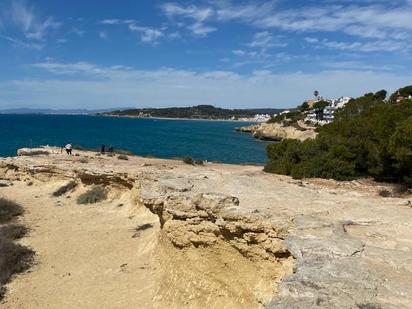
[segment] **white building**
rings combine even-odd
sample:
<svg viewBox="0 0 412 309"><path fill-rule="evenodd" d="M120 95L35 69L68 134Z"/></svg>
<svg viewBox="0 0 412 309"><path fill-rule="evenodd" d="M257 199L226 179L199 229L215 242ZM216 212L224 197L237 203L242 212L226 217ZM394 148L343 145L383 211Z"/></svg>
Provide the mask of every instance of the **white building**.
<svg viewBox="0 0 412 309"><path fill-rule="evenodd" d="M332 122L334 119L334 114L336 110L344 107L352 98L348 97L341 97L341 98L329 100L323 100L329 102L329 105L323 108L323 110L319 110L313 109L309 111L305 119L305 121L312 122L310 123L322 125Z"/></svg>
<svg viewBox="0 0 412 309"><path fill-rule="evenodd" d="M266 122L271 118L269 114L256 114L253 119L254 122Z"/></svg>

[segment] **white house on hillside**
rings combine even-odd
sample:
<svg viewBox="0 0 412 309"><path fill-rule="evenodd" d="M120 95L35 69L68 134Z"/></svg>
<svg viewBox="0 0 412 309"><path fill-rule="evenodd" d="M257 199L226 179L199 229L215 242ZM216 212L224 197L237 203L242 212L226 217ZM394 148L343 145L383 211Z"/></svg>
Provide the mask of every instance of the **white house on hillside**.
<svg viewBox="0 0 412 309"><path fill-rule="evenodd" d="M330 103L329 105L323 108L323 110L319 110L313 109L309 111L305 119L305 120L314 124L318 124L323 125L332 122L334 119L334 114L337 109L342 108L353 98L347 97L341 97L341 98L329 100L323 100Z"/></svg>

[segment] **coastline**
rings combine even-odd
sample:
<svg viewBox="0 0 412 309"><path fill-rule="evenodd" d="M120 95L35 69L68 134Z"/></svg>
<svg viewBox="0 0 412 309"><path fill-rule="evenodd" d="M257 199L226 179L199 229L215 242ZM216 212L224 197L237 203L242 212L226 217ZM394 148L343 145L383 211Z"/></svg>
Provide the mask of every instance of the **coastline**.
<svg viewBox="0 0 412 309"><path fill-rule="evenodd" d="M225 164L188 165L180 161L129 156L127 160L119 160L117 156L103 156L94 152L78 151L79 156L67 156L55 148L39 148L32 151L51 151L48 155L30 155L0 159L0 173L4 186L0 188L0 194L21 204L27 211L22 219L32 231L22 242L40 253L31 271L15 277L10 284L4 303L4 308L43 308L47 306L66 309L98 301L107 306L132 306L180 308L188 306L192 308L264 308L276 309L297 306L308 309L322 296L323 308L351 308L361 304L373 303L377 307L409 308L412 303L412 296L409 292L412 276L409 254L411 250L409 222L411 196L384 198L378 194L381 189L393 190L388 184L376 183L366 179L341 182L317 179L295 180L290 177L264 173L260 167ZM108 191L107 199L92 205L77 205L77 198L95 186L102 186ZM54 191L75 182L74 188L59 197L53 197ZM335 291L339 281L339 293Z"/></svg>
<svg viewBox="0 0 412 309"><path fill-rule="evenodd" d="M231 122L248 123L252 123L256 124L260 123L252 120L244 120L224 119L217 119L197 118L178 118L158 117L140 117L136 116L118 115L108 115L104 114L106 115L90 115L93 116L111 117L118 118L123 118L140 119L144 119L165 120L172 120L197 121L206 121L227 122Z"/></svg>

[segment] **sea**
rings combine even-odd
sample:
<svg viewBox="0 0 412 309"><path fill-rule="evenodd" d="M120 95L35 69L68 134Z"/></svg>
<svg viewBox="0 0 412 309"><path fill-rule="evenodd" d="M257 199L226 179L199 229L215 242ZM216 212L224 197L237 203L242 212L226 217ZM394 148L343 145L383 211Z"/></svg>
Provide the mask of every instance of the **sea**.
<svg viewBox="0 0 412 309"><path fill-rule="evenodd" d="M189 156L197 160L238 164L252 164L263 165L266 161L266 154L265 150L268 142L256 140L250 134L234 132L235 127L252 124L247 122L204 120L175 120L146 118L142 119L80 115L0 115L0 157L15 156L17 149L25 147L35 147L43 145L58 146L63 146L68 143L86 148L100 149L101 145L112 146L116 149L128 150L139 156L149 156L161 158L181 158Z"/></svg>

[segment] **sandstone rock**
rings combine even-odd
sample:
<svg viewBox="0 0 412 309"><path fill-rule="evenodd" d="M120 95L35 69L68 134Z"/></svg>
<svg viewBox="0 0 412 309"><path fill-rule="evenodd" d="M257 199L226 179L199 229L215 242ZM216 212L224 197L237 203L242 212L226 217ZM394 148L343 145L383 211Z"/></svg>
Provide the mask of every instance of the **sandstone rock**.
<svg viewBox="0 0 412 309"><path fill-rule="evenodd" d="M180 192L184 192L189 191L193 188L193 184L188 180L183 178L177 178L173 179L169 179L161 180L159 183L161 187L165 190L170 190Z"/></svg>
<svg viewBox="0 0 412 309"><path fill-rule="evenodd" d="M48 150L38 149L22 148L17 151L17 155L20 156L32 156L45 155L49 155L52 153Z"/></svg>
<svg viewBox="0 0 412 309"><path fill-rule="evenodd" d="M13 183L9 181L0 179L0 187L8 187L13 185Z"/></svg>
<svg viewBox="0 0 412 309"><path fill-rule="evenodd" d="M278 123L274 123L270 124L266 123L262 123L262 124L239 128L235 129L240 132L252 133L254 137L258 139L276 141L280 141L284 139L293 139L304 140L310 138L315 138L317 134L313 129L308 129L300 130L292 126L284 126Z"/></svg>

